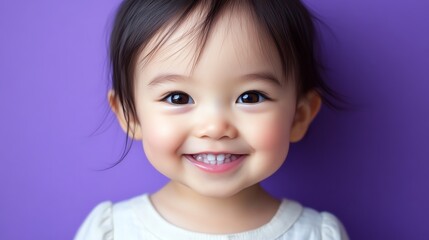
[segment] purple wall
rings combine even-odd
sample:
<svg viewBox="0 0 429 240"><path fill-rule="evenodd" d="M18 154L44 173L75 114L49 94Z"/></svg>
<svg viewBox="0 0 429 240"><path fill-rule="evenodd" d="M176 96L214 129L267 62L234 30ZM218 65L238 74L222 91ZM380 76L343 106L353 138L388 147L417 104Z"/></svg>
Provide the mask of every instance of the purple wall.
<svg viewBox="0 0 429 240"><path fill-rule="evenodd" d="M159 188L166 181L145 160L139 143L135 144L126 160L118 166L108 171L95 171L114 162L120 155L124 140L123 135L111 115L103 126L104 132L98 135L90 136L103 120L107 109L106 98L107 62L106 58L107 18L111 18L119 0L67 1L42 0L36 1L0 1L0 160L0 239L71 239L86 214L99 202L108 199L116 201ZM331 28L334 36L324 29L324 54L331 84L360 106L356 111L334 112L325 108L315 122L308 137L303 142L294 145L286 165L274 176L263 184L274 194L296 199L315 209L332 211L343 221L352 239L426 239L429 208L429 96L429 2L425 0L396 1L386 0L307 0L309 4Z"/></svg>

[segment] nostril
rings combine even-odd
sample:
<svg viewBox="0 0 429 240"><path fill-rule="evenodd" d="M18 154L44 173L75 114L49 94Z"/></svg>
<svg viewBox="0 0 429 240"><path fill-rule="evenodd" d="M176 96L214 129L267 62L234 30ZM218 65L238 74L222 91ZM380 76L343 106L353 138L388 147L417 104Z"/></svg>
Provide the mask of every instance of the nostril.
<svg viewBox="0 0 429 240"><path fill-rule="evenodd" d="M231 125L226 123L211 123L199 128L197 132L199 138L200 137L205 137L215 139L229 138L233 138L237 135L237 131L234 126Z"/></svg>

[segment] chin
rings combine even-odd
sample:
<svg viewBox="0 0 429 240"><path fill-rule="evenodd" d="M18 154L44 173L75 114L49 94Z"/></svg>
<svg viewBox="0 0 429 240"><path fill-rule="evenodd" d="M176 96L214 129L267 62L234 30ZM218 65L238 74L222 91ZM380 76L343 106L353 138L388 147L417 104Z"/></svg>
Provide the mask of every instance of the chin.
<svg viewBox="0 0 429 240"><path fill-rule="evenodd" d="M238 194L242 191L248 187L246 186L234 186L236 187L231 186L227 188L226 188L224 184L220 184L222 186L217 186L219 184L214 184L215 186L209 186L205 185L205 186L190 187L194 192L200 195L205 197L223 199L232 197Z"/></svg>

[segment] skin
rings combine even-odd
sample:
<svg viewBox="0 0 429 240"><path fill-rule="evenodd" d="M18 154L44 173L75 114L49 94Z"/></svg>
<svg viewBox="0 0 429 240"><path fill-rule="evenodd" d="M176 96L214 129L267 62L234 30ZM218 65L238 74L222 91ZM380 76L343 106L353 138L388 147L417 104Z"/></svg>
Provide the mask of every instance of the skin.
<svg viewBox="0 0 429 240"><path fill-rule="evenodd" d="M213 28L200 59L193 70L193 57L197 49L188 36L184 36L198 20L196 16L178 29L161 49L149 60L142 59L152 47L150 45L140 53L134 72L137 119L131 119L131 135L136 140L141 140L147 158L156 169L171 180L166 186L150 196L152 203L160 214L170 223L189 230L217 234L240 232L256 228L270 221L278 209L280 201L272 197L259 186L259 182L273 174L285 161L291 142L299 141L305 134L310 124L320 109L321 101L320 96L312 91L297 100L295 81L283 77L280 59L269 40L261 38L248 17L244 14L235 14L228 17L222 17ZM222 173L207 173L192 165L185 155L205 152L245 154L245 159L236 169ZM124 114L114 92L110 91L108 96L111 107L123 129L127 130ZM185 104L175 104L169 101L168 94L175 91L186 93L190 100ZM249 91L260 91L267 95L266 99L257 95L253 103L242 103L243 94ZM247 74L268 73L276 79L268 79L262 75L249 78ZM260 48L260 40L265 41L265 48ZM160 78L156 77L174 74L174 76Z"/></svg>

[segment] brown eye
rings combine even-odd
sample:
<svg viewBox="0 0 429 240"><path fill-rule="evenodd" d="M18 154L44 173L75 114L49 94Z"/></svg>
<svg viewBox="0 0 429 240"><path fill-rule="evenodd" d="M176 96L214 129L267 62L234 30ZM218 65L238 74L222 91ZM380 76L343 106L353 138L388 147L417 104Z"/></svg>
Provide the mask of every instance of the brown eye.
<svg viewBox="0 0 429 240"><path fill-rule="evenodd" d="M251 104L262 102L266 100L267 98L265 95L259 92L255 91L249 91L240 95L236 102L238 103Z"/></svg>
<svg viewBox="0 0 429 240"><path fill-rule="evenodd" d="M171 93L164 98L164 102L165 101L172 104L177 105L190 104L194 103L193 99L187 94L182 92L175 92Z"/></svg>

